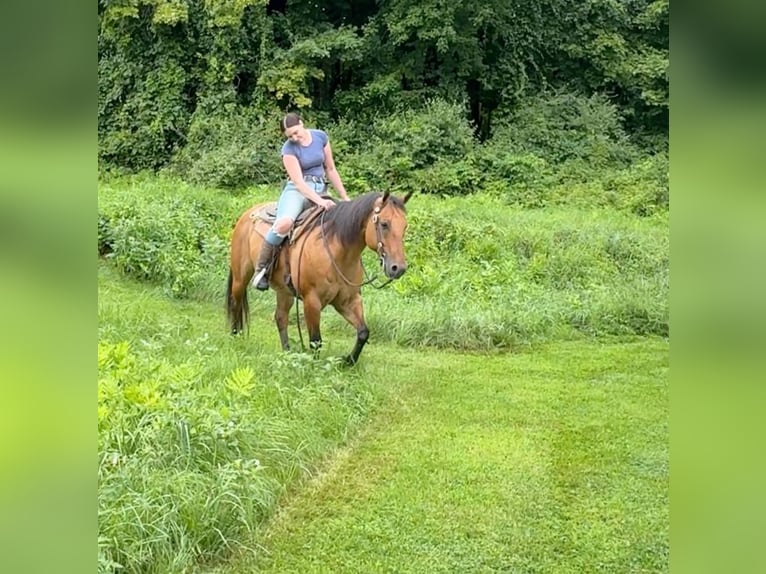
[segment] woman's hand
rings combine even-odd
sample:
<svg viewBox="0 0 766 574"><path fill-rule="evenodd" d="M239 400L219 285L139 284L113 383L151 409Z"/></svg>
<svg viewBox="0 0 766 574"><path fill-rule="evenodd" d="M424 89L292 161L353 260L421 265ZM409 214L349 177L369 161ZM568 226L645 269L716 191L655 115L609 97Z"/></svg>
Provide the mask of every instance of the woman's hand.
<svg viewBox="0 0 766 574"><path fill-rule="evenodd" d="M332 209L336 205L335 202L330 199L328 199L322 198L318 204L316 205L318 205L326 210Z"/></svg>

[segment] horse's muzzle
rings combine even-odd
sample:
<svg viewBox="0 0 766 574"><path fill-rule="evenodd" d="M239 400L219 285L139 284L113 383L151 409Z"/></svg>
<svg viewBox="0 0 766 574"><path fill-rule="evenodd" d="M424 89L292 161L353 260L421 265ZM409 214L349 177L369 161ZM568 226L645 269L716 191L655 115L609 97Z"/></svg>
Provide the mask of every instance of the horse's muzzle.
<svg viewBox="0 0 766 574"><path fill-rule="evenodd" d="M386 261L384 267L384 271L386 275L390 279L397 279L401 277L405 272L407 268L407 264L403 262L397 263Z"/></svg>

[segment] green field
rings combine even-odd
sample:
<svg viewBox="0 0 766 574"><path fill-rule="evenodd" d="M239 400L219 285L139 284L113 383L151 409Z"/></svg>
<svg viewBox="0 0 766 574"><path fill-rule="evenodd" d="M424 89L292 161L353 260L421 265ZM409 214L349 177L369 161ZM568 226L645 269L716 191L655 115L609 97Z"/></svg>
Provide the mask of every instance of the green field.
<svg viewBox="0 0 766 574"><path fill-rule="evenodd" d="M618 2L555 0L548 2L265 2L258 0L123 0L98 2L98 574L403 573L651 573L669 571L669 406L670 288L669 0ZM323 164L332 196L378 193L407 196L405 249L408 272L384 288L376 253L365 252L362 263L375 280L361 291L369 341L352 369L341 364L354 345L356 331L330 307L321 315L321 354L306 352L308 337L300 303L289 312L289 352L283 352L273 318L276 295L249 289L250 333L231 336L224 305L232 229L239 216L256 203L277 200L288 176L282 156L288 113L299 113L303 126L327 133ZM55 205L30 228L57 238L46 247L40 235L22 261L46 270L38 285L59 288L63 274L82 274L58 255L70 235L58 223L70 219ZM56 392L69 392L58 373L60 361L18 361L20 373L48 365ZM713 221L695 261L727 250L715 237ZM46 332L15 303L16 322L37 339ZM712 304L695 315L700 325L712 325L727 312ZM46 465L47 441L38 450L26 440L19 447ZM73 192L49 183L67 210ZM47 335L64 355L72 336ZM11 185L37 201L23 178ZM11 326L11 353L23 340ZM70 317L83 312L55 301ZM299 152L305 176L309 157ZM737 342L747 336L724 329Z"/></svg>
<svg viewBox="0 0 766 574"><path fill-rule="evenodd" d="M409 205L408 274L386 289L363 291L371 338L356 368L343 368L338 361L353 345L354 330L330 309L323 314L323 350L318 358L302 352L294 325L290 325L295 352L282 353L272 318L274 295L252 291L250 336L229 336L223 306L227 237L235 214L250 202L271 193L266 188L241 196L183 186L171 181L138 179L99 186L99 572L173 573L188 572L667 572L669 567L668 324L668 252L667 213L647 218L605 209L518 209L488 197L441 199L419 195Z"/></svg>
<svg viewBox="0 0 766 574"><path fill-rule="evenodd" d="M231 573L261 570L270 572L667 572L669 551L667 346L663 341L651 340L624 344L567 343L550 345L534 352L491 357L425 352L409 353L387 348L386 360L392 374L383 383L392 393L389 401L359 438L336 454L313 481L291 498L257 539L263 550L253 559L223 570Z"/></svg>

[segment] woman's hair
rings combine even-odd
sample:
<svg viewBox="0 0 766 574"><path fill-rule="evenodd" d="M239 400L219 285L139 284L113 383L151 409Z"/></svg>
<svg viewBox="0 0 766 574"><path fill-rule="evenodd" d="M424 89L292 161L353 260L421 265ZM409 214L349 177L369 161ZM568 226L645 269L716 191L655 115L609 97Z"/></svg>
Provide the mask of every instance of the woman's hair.
<svg viewBox="0 0 766 574"><path fill-rule="evenodd" d="M282 132L289 128L299 124L301 120L300 116L296 113L291 112L285 115L280 121L280 127Z"/></svg>

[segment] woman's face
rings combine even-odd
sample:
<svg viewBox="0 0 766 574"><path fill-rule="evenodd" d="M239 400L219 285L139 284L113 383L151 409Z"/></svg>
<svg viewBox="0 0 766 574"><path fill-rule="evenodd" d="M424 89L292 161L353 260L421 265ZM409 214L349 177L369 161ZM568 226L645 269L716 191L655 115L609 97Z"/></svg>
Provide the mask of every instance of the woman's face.
<svg viewBox="0 0 766 574"><path fill-rule="evenodd" d="M294 126L286 128L284 132L285 137L290 140L296 143L304 143L307 135L307 131L304 127L302 122L300 122Z"/></svg>

